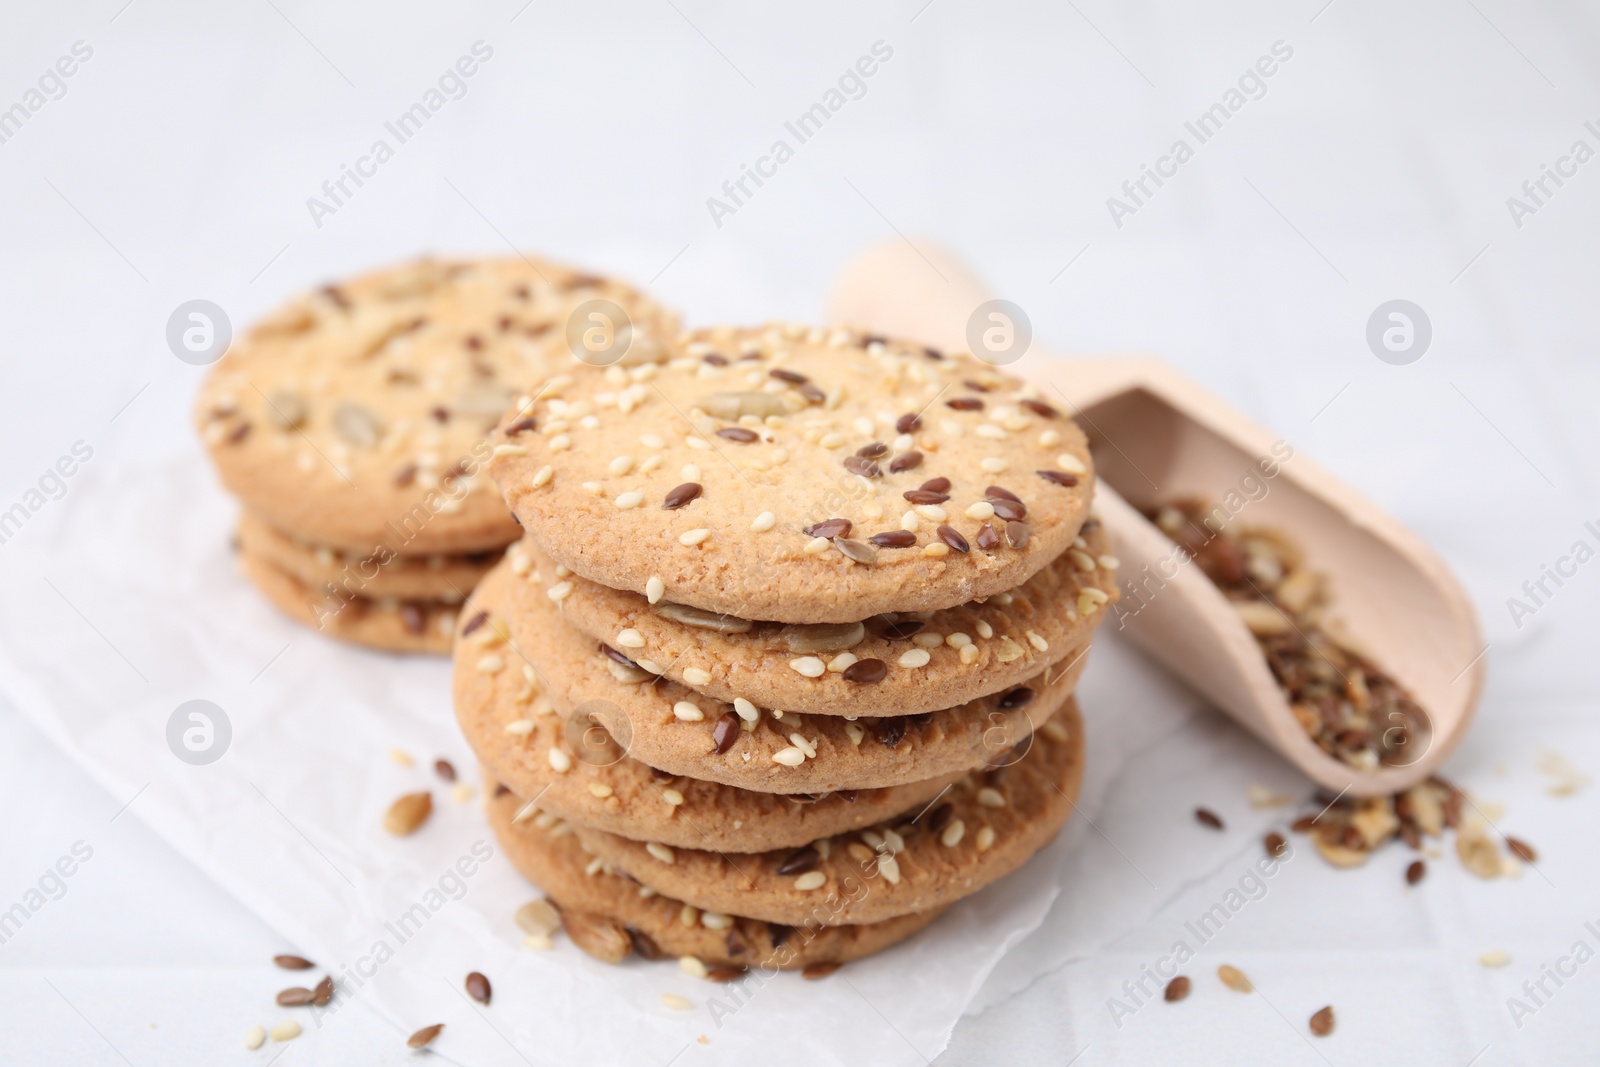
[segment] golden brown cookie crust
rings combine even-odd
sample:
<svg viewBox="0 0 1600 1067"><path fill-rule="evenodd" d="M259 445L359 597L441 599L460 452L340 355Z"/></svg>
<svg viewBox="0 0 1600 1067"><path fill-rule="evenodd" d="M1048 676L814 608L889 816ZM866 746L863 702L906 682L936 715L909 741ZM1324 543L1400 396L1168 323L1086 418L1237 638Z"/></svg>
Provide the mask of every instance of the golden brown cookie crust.
<svg viewBox="0 0 1600 1067"><path fill-rule="evenodd" d="M522 802L512 793L490 798L487 808L490 825L512 865L567 913L606 918L647 939L632 938L635 948L659 957L695 957L707 965L771 969L794 969L822 963L845 963L885 949L915 934L937 917L938 911L907 915L871 925L838 925L826 907L818 906L803 923L792 926L730 916L726 925L707 926L700 911L663 895L643 893L636 882L597 866L594 874L586 873L594 858L585 852L567 824L558 821L511 823Z"/></svg>
<svg viewBox="0 0 1600 1067"><path fill-rule="evenodd" d="M851 626L801 627L712 616L705 626L687 625L659 612L674 609L663 601L653 609L645 596L602 586L555 567L528 537L511 548L514 569L526 568L548 593L567 583L571 589L558 603L570 624L673 680L724 702L741 696L761 706L816 714L874 716L889 708L904 715L953 707L1020 684L1084 646L1117 598L1116 568L1103 527L1091 518L1071 548L1016 589L929 615L879 617L859 628L859 643L847 644L851 637L829 641L831 633ZM720 632L711 626L750 628L742 633Z"/></svg>
<svg viewBox="0 0 1600 1067"><path fill-rule="evenodd" d="M436 602L386 602L357 597L347 600L326 597L260 557L242 550L238 557L239 569L273 605L291 618L326 635L382 651L449 654L459 605Z"/></svg>
<svg viewBox="0 0 1600 1067"><path fill-rule="evenodd" d="M475 628L465 640L480 643L506 637L506 644L481 647L471 669L491 674L530 666L538 688L560 717L593 716L633 757L670 773L765 792L793 794L888 786L922 781L984 765L1052 715L1072 691L1087 659L1087 644L1026 684L950 709L910 716L888 716L851 721L839 716L801 715L749 707L757 719L747 728L736 709L663 678L652 679L646 672L618 664L614 655L568 625L542 588L513 573L506 561L490 572L462 613L463 626ZM478 624L479 598L501 597L507 614ZM729 741L719 754L716 741L720 730Z"/></svg>
<svg viewBox="0 0 1600 1067"><path fill-rule="evenodd" d="M664 848L578 825L575 830L588 851L651 888L713 912L733 912L777 922L797 922L823 899L846 922L869 923L947 905L1014 871L1055 836L1073 808L1081 780L1084 760L1083 726L1074 701L1068 700L1060 712L1034 735L1027 751L1000 768L968 775L916 817L814 843L800 850L781 850L753 856Z"/></svg>
<svg viewBox="0 0 1600 1067"><path fill-rule="evenodd" d="M370 599L428 600L459 604L503 554L495 550L467 555L399 556L383 544L361 554L305 542L273 527L248 511L242 511L236 530L240 550L261 558L311 588L346 596L360 596Z"/></svg>
<svg viewBox="0 0 1600 1067"><path fill-rule="evenodd" d="M803 623L851 621L886 612L932 611L953 607L1018 586L1068 548L1087 515L1093 483L1086 440L1075 424L1032 387L964 354L930 359L922 346L836 331L774 326L756 329L717 328L693 334L668 362L602 368L584 365L545 383L533 404L508 415L497 432L490 471L526 528L548 555L593 582L643 594L657 579L671 601L743 618Z"/></svg>
<svg viewBox="0 0 1600 1067"><path fill-rule="evenodd" d="M566 344L567 318L584 301L604 297L628 309L647 347L676 329L673 316L622 283L583 275L555 264L525 259L453 261L423 260L378 270L296 298L251 328L211 369L195 401L196 424L226 487L271 524L319 544L365 552L381 541L406 554L473 552L503 547L520 533L482 467L490 452L484 436L506 408L536 380L574 360Z"/></svg>
<svg viewBox="0 0 1600 1067"><path fill-rule="evenodd" d="M464 735L488 772L519 796L536 798L537 807L562 818L627 836L676 846L736 852L757 852L800 845L820 837L865 827L922 807L957 776L953 775L903 785L819 794L788 795L757 791L660 772L627 755L605 735L589 734L587 721L571 725L529 681L512 653L512 665L491 674L474 669L483 656L505 646L475 641L485 622L455 644L453 683L454 707ZM469 620L481 609L506 617L492 582L477 593Z"/></svg>

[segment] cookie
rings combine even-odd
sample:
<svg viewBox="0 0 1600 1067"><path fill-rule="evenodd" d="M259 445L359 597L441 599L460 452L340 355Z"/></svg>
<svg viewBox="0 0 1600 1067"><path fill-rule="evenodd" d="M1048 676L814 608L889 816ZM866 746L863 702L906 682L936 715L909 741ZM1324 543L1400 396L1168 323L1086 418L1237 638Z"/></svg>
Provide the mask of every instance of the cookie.
<svg viewBox="0 0 1600 1067"><path fill-rule="evenodd" d="M714 913L735 913L781 923L800 923L821 901L841 922L872 923L946 906L1015 870L1055 836L1074 806L1083 770L1083 727L1074 701L1068 700L1059 713L1034 734L1026 750L1005 766L968 775L919 813L869 829L818 841L801 848L750 856L668 848L658 843L640 843L604 831L574 826L580 841L599 859L656 891Z"/></svg>
<svg viewBox="0 0 1600 1067"><path fill-rule="evenodd" d="M264 596L286 615L329 636L383 651L449 654L460 605L431 601L381 601L358 597L345 599L323 595L256 554L240 551L238 558L239 568Z"/></svg>
<svg viewBox="0 0 1600 1067"><path fill-rule="evenodd" d="M757 792L662 772L632 758L584 716L561 717L519 670L509 668L490 674L473 669L487 647L472 639L483 630L475 629L456 644L453 683L454 706L464 736L487 770L519 796L535 798L536 810L626 836L682 847L739 852L757 852L800 845L821 837L865 827L922 807L958 776L953 775L891 787L797 795ZM487 586L475 599L476 607L504 618L503 606Z"/></svg>
<svg viewBox="0 0 1600 1067"><path fill-rule="evenodd" d="M587 853L566 822L546 820L512 824L516 812L525 805L512 793L491 798L487 806L490 823L505 854L519 873L542 888L561 909L564 928L580 948L610 963L636 954L645 959L694 957L705 965L740 968L789 969L848 962L888 948L921 930L937 917L937 909L868 925L836 924L827 908L820 905L800 923L788 925L715 913L711 914L647 890Z"/></svg>
<svg viewBox="0 0 1600 1067"><path fill-rule="evenodd" d="M503 554L496 550L464 555L398 556L381 544L362 554L304 542L243 511L235 531L240 550L260 558L326 596L438 601L459 604Z"/></svg>
<svg viewBox="0 0 1600 1067"><path fill-rule="evenodd" d="M529 668L532 689L549 698L551 711L560 717L597 721L633 758L670 773L765 792L793 794L900 785L979 767L1005 752L1055 711L1075 686L1089 650L1085 644L1059 666L1016 687L952 709L853 721L834 715L808 715L764 709L743 700L729 705L650 673L566 624L542 586L514 573L506 560L487 576L462 611L464 640L475 647L463 668L489 674ZM485 602L501 596L507 615L478 617ZM520 717L532 720L531 708Z"/></svg>
<svg viewBox="0 0 1600 1067"><path fill-rule="evenodd" d="M224 485L263 519L310 542L367 554L380 542L405 555L470 553L504 547L520 532L481 466L490 453L485 434L517 395L555 368L575 362L567 346L568 320L583 303L602 298L622 306L635 322L635 347L648 351L658 330L668 337L676 327L672 316L626 285L533 260L457 261L424 260L378 271L296 298L258 323L215 364L199 392L194 417Z"/></svg>
<svg viewBox="0 0 1600 1067"><path fill-rule="evenodd" d="M702 330L672 349L673 358L627 366L581 366L547 381L497 429L489 469L524 526L547 554L589 581L739 618L800 623L851 622L881 613L945 610L1019 586L1068 548L1087 517L1093 482L1085 437L1070 419L1032 387L966 355L950 355L855 333L778 327Z"/></svg>
<svg viewBox="0 0 1600 1067"><path fill-rule="evenodd" d="M609 589L553 566L526 538L510 549L513 570L527 569L549 596L564 593L558 602L569 623L622 652L642 666L724 702L742 696L760 706L810 713L855 716L916 713L951 707L1015 686L1085 645L1117 596L1116 565L1102 526L1090 518L1073 547L1015 589L940 612L882 616L861 623L804 625L753 622L660 601L653 606L640 594Z"/></svg>

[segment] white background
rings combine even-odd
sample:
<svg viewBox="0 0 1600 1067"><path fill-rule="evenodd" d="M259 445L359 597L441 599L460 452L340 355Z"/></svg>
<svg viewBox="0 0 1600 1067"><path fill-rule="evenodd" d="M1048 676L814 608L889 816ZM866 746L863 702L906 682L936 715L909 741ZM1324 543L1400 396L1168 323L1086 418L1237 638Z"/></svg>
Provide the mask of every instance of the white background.
<svg viewBox="0 0 1600 1067"><path fill-rule="evenodd" d="M1399 848L1355 872L1333 872L1307 851L1194 965L1195 995L1113 1025L1105 1003L1238 876L1271 819L1243 802L1250 780L1301 786L1251 740L1171 687L1161 730L1133 739L1107 726L1115 707L1086 707L1092 736L1121 738L1120 769L1091 814L1112 848L1080 834L1082 863L1039 933L1008 958L955 1033L942 1062L1099 1063L1594 1063L1600 965L1588 965L1518 1029L1504 1002L1599 920L1594 789L1556 800L1534 766L1543 749L1600 771L1593 644L1600 566L1587 567L1519 629L1505 603L1600 519L1595 306L1600 160L1585 166L1518 228L1505 202L1581 138L1599 150L1595 5L1472 0L1331 3L807 4L762 11L706 2L317 5L294 0L108 3L12 6L0 18L0 108L8 107L80 39L94 56L0 151L0 508L13 503L76 439L125 462L195 456L186 411L200 372L173 358L162 335L175 305L205 296L243 325L296 289L421 251L503 254L513 245L646 283L694 322L819 317L831 278L856 248L898 233L952 244L1033 317L1037 337L1059 352L1147 351L1170 360L1369 494L1432 541L1472 589L1492 644L1482 717L1446 773L1505 812L1502 826L1540 847L1540 869L1514 882L1478 883L1447 857L1416 891L1403 889ZM9 707L0 714L0 904L8 904L90 826L96 859L0 953L0 1063L267 1062L238 1048L282 976L264 963L283 940L156 836L58 751ZM494 48L493 60L339 212L316 227L305 204L478 39ZM880 39L894 57L750 202L717 227L704 203ZM1281 39L1294 55L1172 181L1118 229L1105 203ZM1393 368L1366 349L1367 315L1397 296L1423 306L1435 333L1425 359ZM284 1062L389 1062L395 1039L382 1021L358 1015L287 1051ZM4 612L38 613L42 626L83 626L28 564L27 529L0 550ZM1148 921L1091 945L1059 933L1086 925L1073 908L1108 894L1148 894ZM1227 960L1255 976L1264 996L1238 999L1211 976ZM1230 818L1225 838L1200 838L1187 813L1202 802ZM1331 1001L1340 1029L1312 1048L1304 1019ZM139 679L106 671L106 700L135 695ZM1475 962L1492 948L1513 956L1502 971ZM137 631L137 618L97 619L111 633Z"/></svg>

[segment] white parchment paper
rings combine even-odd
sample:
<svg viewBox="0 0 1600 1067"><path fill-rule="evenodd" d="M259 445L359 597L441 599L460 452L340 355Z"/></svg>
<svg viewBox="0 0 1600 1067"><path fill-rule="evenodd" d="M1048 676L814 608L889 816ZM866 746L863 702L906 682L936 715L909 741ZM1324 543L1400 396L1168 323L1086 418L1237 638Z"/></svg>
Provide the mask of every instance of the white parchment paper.
<svg viewBox="0 0 1600 1067"><path fill-rule="evenodd" d="M942 1051L954 1022L1003 955L1036 928L1063 889L1095 896L1097 931L1121 928L1151 905L1118 877L1089 890L1076 875L1091 814L1082 815L1024 870L954 908L918 938L815 983L785 974L747 991L690 979L670 964L603 966L560 939L551 953L524 949L511 913L535 892L503 860L481 814L481 795L458 803L430 768L438 756L451 760L464 782L476 782L475 764L454 722L445 659L375 654L324 638L283 618L237 575L229 543L234 504L218 491L197 452L146 464L104 459L85 469L70 495L30 524L25 546L42 586L26 598L9 597L0 618L0 679L10 697L142 819L286 936L285 945L337 974L342 989L331 1010L308 1017L308 1029L337 1026L340 1007L360 997L406 1032L437 1020L448 1023L438 1053L465 1062L671 1060L690 1046L719 1063L759 1054L766 1063L921 1063ZM1089 783L1082 802L1087 814L1130 741L1153 720L1135 709L1175 701L1172 692L1150 694L1123 650L1101 651L1081 692L1091 718ZM169 746L168 723L178 706L200 698L221 707L230 735L224 755L206 766L183 762ZM417 835L398 840L380 829L383 811L398 794L426 788L435 794L435 815ZM473 969L493 977L493 1009L483 1010L460 995L462 977ZM665 992L690 998L695 1010L675 1013L660 1005ZM411 768L390 758L395 747L415 757Z"/></svg>

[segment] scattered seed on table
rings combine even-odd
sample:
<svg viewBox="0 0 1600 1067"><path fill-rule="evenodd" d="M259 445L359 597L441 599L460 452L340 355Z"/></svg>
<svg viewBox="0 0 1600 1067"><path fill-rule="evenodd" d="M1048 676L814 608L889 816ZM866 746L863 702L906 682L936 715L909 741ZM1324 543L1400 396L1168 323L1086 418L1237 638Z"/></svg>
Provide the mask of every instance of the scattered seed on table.
<svg viewBox="0 0 1600 1067"><path fill-rule="evenodd" d="M457 773L453 765L448 760L441 758L435 761L434 768L438 777L444 781L454 783L457 779Z"/></svg>
<svg viewBox="0 0 1600 1067"><path fill-rule="evenodd" d="M465 989L473 999L487 1006L490 1002L492 993L491 984L485 975L475 971L469 973L465 979Z"/></svg>
<svg viewBox="0 0 1600 1067"><path fill-rule="evenodd" d="M281 990L276 996L276 1003L280 1006L302 1006L310 1004L314 995L312 990L304 987L291 987Z"/></svg>
<svg viewBox="0 0 1600 1067"><path fill-rule="evenodd" d="M292 970L304 970L314 968L314 962L296 955L283 954L274 956L273 961L280 968Z"/></svg>
<svg viewBox="0 0 1600 1067"><path fill-rule="evenodd" d="M1280 857L1287 849L1287 841L1282 835L1276 832L1271 832L1264 837L1264 846L1268 857L1275 859Z"/></svg>
<svg viewBox="0 0 1600 1067"><path fill-rule="evenodd" d="M1220 980L1232 990L1242 993L1253 993L1253 985L1244 973L1231 965L1224 964L1219 967L1217 972Z"/></svg>
<svg viewBox="0 0 1600 1067"><path fill-rule="evenodd" d="M1521 860L1528 863L1535 863L1537 859L1537 852L1529 845L1520 839L1509 836L1505 838L1508 849Z"/></svg>
<svg viewBox="0 0 1600 1067"><path fill-rule="evenodd" d="M1309 1022L1309 1026L1312 1033L1317 1036L1326 1036L1332 1032L1335 1023L1333 1009L1329 1006L1325 1006L1312 1015Z"/></svg>
<svg viewBox="0 0 1600 1067"><path fill-rule="evenodd" d="M1195 809L1194 816L1197 821L1207 827L1219 831L1224 829L1224 824L1221 818L1208 809L1201 807Z"/></svg>
<svg viewBox="0 0 1600 1067"><path fill-rule="evenodd" d="M407 1046L412 1049L417 1049L425 1047L435 1039L445 1026L442 1022L422 1028L413 1033L407 1040Z"/></svg>
<svg viewBox="0 0 1600 1067"><path fill-rule="evenodd" d="M330 1002L335 990L334 980L331 975L325 977L314 987L311 1002L313 1006L325 1006Z"/></svg>
<svg viewBox="0 0 1600 1067"><path fill-rule="evenodd" d="M1164 998L1167 1002L1176 1002L1186 998L1191 989L1191 980L1186 976L1180 975L1173 978L1165 987Z"/></svg>
<svg viewBox="0 0 1600 1067"><path fill-rule="evenodd" d="M1426 864L1420 859L1411 862L1406 869L1405 874L1406 884L1415 886L1426 876Z"/></svg>

